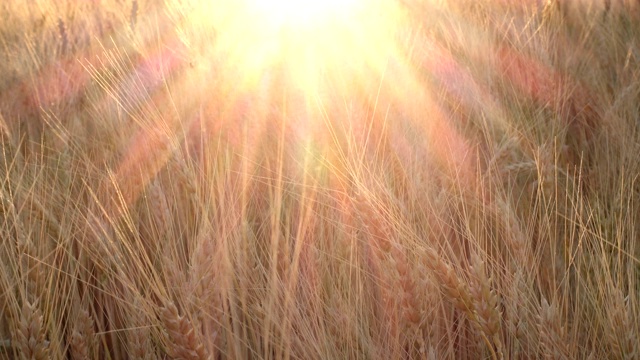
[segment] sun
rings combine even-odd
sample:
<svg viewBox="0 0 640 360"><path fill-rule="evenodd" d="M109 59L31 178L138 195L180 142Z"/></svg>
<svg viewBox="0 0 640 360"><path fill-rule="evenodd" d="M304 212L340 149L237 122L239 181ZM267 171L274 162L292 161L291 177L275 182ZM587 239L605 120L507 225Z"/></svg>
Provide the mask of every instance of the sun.
<svg viewBox="0 0 640 360"><path fill-rule="evenodd" d="M366 0L328 0L324 1L318 0L248 0L247 5L254 8L257 13L261 14L275 25L299 30L305 28L315 26L324 22L330 22L342 17L352 16L357 10L357 6L364 6Z"/></svg>
<svg viewBox="0 0 640 360"><path fill-rule="evenodd" d="M262 80L276 69L282 73L288 85L308 94L321 92L323 84L330 78L344 84L358 83L353 77L373 77L362 73L366 70L382 73L388 59L394 51L395 31L398 24L397 0L239 0L235 1L221 0L201 0L201 6L193 10L191 21L207 24L215 28L216 38L204 44L211 56L222 60L230 73L235 73L236 87L257 87Z"/></svg>

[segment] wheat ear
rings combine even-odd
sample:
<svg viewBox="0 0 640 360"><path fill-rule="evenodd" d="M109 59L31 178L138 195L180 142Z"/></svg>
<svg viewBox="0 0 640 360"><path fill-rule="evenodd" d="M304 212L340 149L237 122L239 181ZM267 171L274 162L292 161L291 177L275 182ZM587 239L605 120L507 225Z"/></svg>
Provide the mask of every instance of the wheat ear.
<svg viewBox="0 0 640 360"><path fill-rule="evenodd" d="M32 303L25 301L23 305L22 310L17 328L15 342L21 353L23 358L31 360L49 359L48 349L49 343L46 339L43 324L43 317L36 303Z"/></svg>
<svg viewBox="0 0 640 360"><path fill-rule="evenodd" d="M95 331L93 322L87 310L81 309L78 314L71 333L70 343L71 357L73 359L93 359L92 349L94 348L95 338Z"/></svg>
<svg viewBox="0 0 640 360"><path fill-rule="evenodd" d="M205 350L203 345L197 338L196 331L189 319L183 316L179 315L177 308L172 302L160 309L160 316L166 335L168 341L167 348L167 354L176 359L195 360L199 360L206 359Z"/></svg>
<svg viewBox="0 0 640 360"><path fill-rule="evenodd" d="M499 298L495 291L491 287L491 278L486 276L484 263L478 255L472 256L472 284L470 288L471 295L474 302L474 308L477 315L477 322L480 328L493 342L496 348L497 355L503 359L502 347L502 342L500 338L501 316L499 309Z"/></svg>
<svg viewBox="0 0 640 360"><path fill-rule="evenodd" d="M559 311L555 303L549 304L545 298L542 298L540 313L538 317L538 330L539 332L541 349L545 357L554 359L565 358L569 358L567 349L566 348L566 331L565 327L561 325L561 319Z"/></svg>
<svg viewBox="0 0 640 360"><path fill-rule="evenodd" d="M130 316L131 334L129 341L129 350L133 358L145 360L153 360L158 358L154 350L155 348L153 343L151 340L151 334L149 330L148 321L141 303L136 298L133 302L132 312Z"/></svg>

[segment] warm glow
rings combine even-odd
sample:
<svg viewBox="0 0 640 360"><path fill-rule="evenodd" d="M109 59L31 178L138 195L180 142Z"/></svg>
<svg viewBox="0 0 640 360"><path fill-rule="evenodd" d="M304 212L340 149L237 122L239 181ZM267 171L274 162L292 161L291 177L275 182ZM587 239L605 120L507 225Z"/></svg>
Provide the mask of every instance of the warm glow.
<svg viewBox="0 0 640 360"><path fill-rule="evenodd" d="M257 12L262 14L266 19L270 19L273 23L281 26L293 28L302 28L319 23L333 20L332 18L343 16L348 16L354 12L357 5L362 5L366 2L363 0L328 0L324 1L320 0L249 0L247 3L249 7L253 7Z"/></svg>
<svg viewBox="0 0 640 360"><path fill-rule="evenodd" d="M256 87L276 69L289 85L308 94L324 92L323 84L330 80L334 85L340 83L357 88L358 82L367 81L382 74L389 58L395 53L395 36L398 23L398 11L393 0L326 0L322 1L268 0L242 0L237 2L221 1L202 1L202 6L193 12L194 21L201 23L206 22L216 29L217 38L211 44L212 57L222 58L232 72L238 75L238 86Z"/></svg>

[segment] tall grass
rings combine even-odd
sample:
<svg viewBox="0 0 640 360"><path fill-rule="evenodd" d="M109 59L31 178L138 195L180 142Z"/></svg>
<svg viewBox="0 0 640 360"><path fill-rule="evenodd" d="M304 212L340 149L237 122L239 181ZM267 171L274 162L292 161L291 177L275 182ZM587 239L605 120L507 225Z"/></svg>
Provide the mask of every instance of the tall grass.
<svg viewBox="0 0 640 360"><path fill-rule="evenodd" d="M0 7L0 216L0 357L12 359L232 358L319 359L640 358L640 107L640 10L628 3L469 1L405 1L399 8L405 19L396 33L397 51L382 72L349 68L321 79L322 92L312 96L299 89L285 66L273 66L249 87L240 80L244 72L215 47L221 30L197 16L198 1L138 1L60 2L40 1L4 1Z"/></svg>

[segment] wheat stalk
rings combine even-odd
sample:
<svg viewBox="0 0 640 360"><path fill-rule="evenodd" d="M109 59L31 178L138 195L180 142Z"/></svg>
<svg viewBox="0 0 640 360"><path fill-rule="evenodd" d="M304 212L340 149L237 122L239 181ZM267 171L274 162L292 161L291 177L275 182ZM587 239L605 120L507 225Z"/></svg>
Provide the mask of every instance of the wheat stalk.
<svg viewBox="0 0 640 360"><path fill-rule="evenodd" d="M49 359L49 355L48 351L49 343L46 339L43 323L43 317L36 303L32 303L25 301L20 314L14 341L21 353L23 359L33 360Z"/></svg>
<svg viewBox="0 0 640 360"><path fill-rule="evenodd" d="M61 54L66 54L69 48L69 40L67 28L65 23L61 16L58 20L57 24L58 28L58 35L61 43L60 44L60 50Z"/></svg>
<svg viewBox="0 0 640 360"><path fill-rule="evenodd" d="M427 336L428 341L427 341L425 350L428 358L436 358L438 353L438 345L439 341L438 337L440 333L439 324L439 306L440 298L437 287L432 278L431 274L426 273L426 269L421 261L416 265L421 268L417 275L418 279L422 279L419 288L420 293L423 294L424 301L423 306L424 311L422 323L423 331Z"/></svg>
<svg viewBox="0 0 640 360"><path fill-rule="evenodd" d="M158 234L165 234L170 228L171 214L165 194L157 179L151 182L150 182L147 188L147 194L155 227L157 230Z"/></svg>
<svg viewBox="0 0 640 360"><path fill-rule="evenodd" d="M391 255L397 272L399 276L400 290L400 304L403 324L408 332L407 341L412 341L414 336L419 350L424 352L426 347L422 335L422 315L424 312L421 301L422 300L415 282L415 275L409 266L407 256L403 253L398 244L394 244L391 248ZM414 345L409 343L408 346Z"/></svg>
<svg viewBox="0 0 640 360"><path fill-rule="evenodd" d="M21 237L18 244L18 249L22 265L22 271L27 275L26 293L29 301L36 301L40 296L41 291L45 288L44 285L43 274L40 269L36 252L37 250L34 244L29 238Z"/></svg>
<svg viewBox="0 0 640 360"><path fill-rule="evenodd" d="M502 352L503 346L500 338L501 318L499 298L494 289L492 289L491 278L486 276L484 263L478 255L474 254L471 260L472 264L471 271L473 281L470 287L471 296L474 302L474 308L481 331L485 333L488 338L492 339L496 348L497 354L500 358L504 357Z"/></svg>
<svg viewBox="0 0 640 360"><path fill-rule="evenodd" d="M472 316L474 307L471 295L468 287L457 275L454 269L448 264L431 248L428 248L424 250L423 258L426 259L423 261L437 277L439 284L443 289L445 293L457 309Z"/></svg>
<svg viewBox="0 0 640 360"><path fill-rule="evenodd" d="M545 358L558 359L562 359L569 358L566 346L566 329L562 324L562 320L558 308L554 303L549 304L547 300L543 297L541 302L541 306L537 324L540 340L541 349Z"/></svg>
<svg viewBox="0 0 640 360"><path fill-rule="evenodd" d="M4 192L0 191L0 198L3 206L13 218L14 230L16 234L16 245L18 254L20 261L20 270L22 274L26 274L26 295L27 301L36 302L39 297L41 292L44 288L43 274L41 273L37 254L37 249L26 230L18 212L12 200L5 196Z"/></svg>
<svg viewBox="0 0 640 360"><path fill-rule="evenodd" d="M506 326L513 343L512 348L512 354L516 357L524 350L523 347L528 347L528 336L530 336L528 317L524 305L528 298L528 292L522 270L517 270L514 276L513 282L509 285L508 298L505 302L505 308Z"/></svg>
<svg viewBox="0 0 640 360"><path fill-rule="evenodd" d="M639 343L640 338L636 333L633 323L634 316L631 308L630 297L628 296L625 297L620 289L616 289L614 293L612 304L609 317L610 325L610 329L608 335L609 342L614 350L621 359L635 359L640 356Z"/></svg>
<svg viewBox="0 0 640 360"><path fill-rule="evenodd" d="M221 317L221 303L218 290L216 292L216 277L214 271L215 252L214 243L214 233L210 230L202 232L198 237L198 242L195 250L192 255L191 267L188 274L188 286L189 292L193 294L194 313L198 314L198 319L202 326L203 332L210 335L209 339L206 343L206 350L211 354L215 353L218 330L217 320Z"/></svg>
<svg viewBox="0 0 640 360"><path fill-rule="evenodd" d="M133 0L132 2L130 16L130 27L132 31L135 30L137 23L138 13L139 9L138 2L137 0Z"/></svg>
<svg viewBox="0 0 640 360"><path fill-rule="evenodd" d="M194 360L202 360L207 358L204 347L201 342L197 339L196 330L189 319L183 316L179 315L177 308L171 301L168 305L160 309L160 319L164 327L166 337L168 341L167 346L167 353L172 357L177 359Z"/></svg>
<svg viewBox="0 0 640 360"><path fill-rule="evenodd" d="M77 316L72 329L69 341L70 346L71 358L76 360L93 359L96 357L92 350L95 348L95 333L94 324L89 312L83 309L79 309Z"/></svg>
<svg viewBox="0 0 640 360"><path fill-rule="evenodd" d="M445 293L456 308L466 314L471 321L477 324L482 324L476 311L476 305L469 286L458 277L454 269L448 264L431 248L425 248L423 257L426 263L434 273ZM499 354L496 353L491 342L484 332L481 332L482 339L491 352L493 358L497 359Z"/></svg>
<svg viewBox="0 0 640 360"><path fill-rule="evenodd" d="M196 186L193 175L188 166L185 160L180 156L172 157L169 163L172 174L175 180L182 190L188 195L192 195L196 193Z"/></svg>
<svg viewBox="0 0 640 360"><path fill-rule="evenodd" d="M132 310L130 316L130 321L131 327L129 340L129 350L134 359L151 360L158 358L155 352L155 347L151 339L151 334L147 318L145 314L145 310L141 305L140 301L137 298L133 303Z"/></svg>

